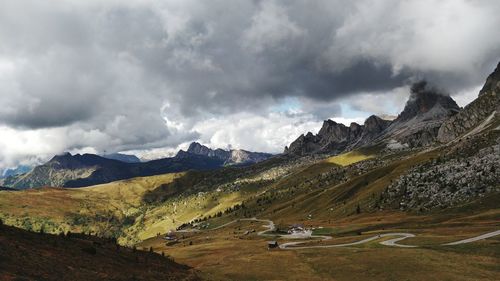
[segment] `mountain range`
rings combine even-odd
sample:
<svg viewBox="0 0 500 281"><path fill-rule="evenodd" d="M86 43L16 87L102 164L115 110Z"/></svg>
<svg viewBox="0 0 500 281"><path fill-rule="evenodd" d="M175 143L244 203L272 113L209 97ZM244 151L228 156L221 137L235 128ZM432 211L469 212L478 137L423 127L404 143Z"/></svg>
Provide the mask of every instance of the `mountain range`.
<svg viewBox="0 0 500 281"><path fill-rule="evenodd" d="M192 170L211 170L227 165L246 165L262 161L272 156L272 154L251 152L243 150L224 150L220 149L212 150L195 142L190 145L187 151L179 151L175 157L159 159L146 162L141 162L136 156L120 154L116 154L101 156L93 154L74 155L67 153L55 156L46 163L37 166L25 173L12 175L0 180L0 184L6 187L21 189L49 186L56 187L79 187L100 184L128 178L139 177Z"/></svg>
<svg viewBox="0 0 500 281"><path fill-rule="evenodd" d="M411 86L409 98L402 112L393 120L386 120L374 115L366 119L363 125L352 122L349 127L331 120L326 120L316 136L310 132L301 136L284 149L286 154L303 155L318 153L335 154L361 147L389 143L394 147L396 143L398 147L420 147L434 144L438 139L439 132L441 132L440 140L446 140L444 136L446 129L440 129L444 126L450 127L449 122L453 124L460 123L455 116L468 115L469 107L462 111L453 99L448 95L428 86L427 81L419 81ZM478 106L484 108L479 117L470 122L468 128L476 125L479 120L492 112L491 106ZM486 94L477 98L483 100L490 99L490 95Z"/></svg>

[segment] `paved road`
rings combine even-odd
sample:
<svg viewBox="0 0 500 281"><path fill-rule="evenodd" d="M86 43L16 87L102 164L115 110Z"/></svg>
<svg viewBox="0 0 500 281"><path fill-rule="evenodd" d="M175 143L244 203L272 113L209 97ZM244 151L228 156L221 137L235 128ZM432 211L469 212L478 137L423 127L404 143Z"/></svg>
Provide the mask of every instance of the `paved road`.
<svg viewBox="0 0 500 281"><path fill-rule="evenodd" d="M345 247L358 245L366 243L383 237L402 236L402 237L391 239L379 243L387 246L404 247L418 247L413 245L407 245L397 244L396 242L410 237L414 237L415 235L408 233L387 233L383 234L377 235L358 241L349 243L328 245L303 246L295 247L294 246L302 244L309 242L310 241L290 242L279 245L281 249L294 249L292 250L298 249L321 248L328 248ZM329 240L333 237L328 236L311 236L314 237L328 237Z"/></svg>
<svg viewBox="0 0 500 281"><path fill-rule="evenodd" d="M399 237L379 242L381 244L387 246L410 248L414 248L419 246L413 245L399 244L398 242L408 238L415 237L415 235L411 233L384 233L367 238L359 241L348 243L328 245L297 246L299 245L311 242L311 240L303 241L289 242L279 245L280 249L294 250L301 249L327 248L346 247L358 245L362 244L385 237L390 237L397 236ZM306 232L303 234L287 234L283 235L275 234L268 234L267 232L276 230L274 222L266 219L260 219L253 217L255 218L249 218L237 219L216 227L210 230L216 230L240 221L254 221L266 223L263 227L265 227L265 230L257 232L257 235L262 236L270 236L274 237L278 236L284 239L310 239L312 238L321 240L329 240L333 237L324 235L312 235L312 231ZM500 235L500 230L491 232L471 238L444 244L441 245L454 245L470 243Z"/></svg>
<svg viewBox="0 0 500 281"><path fill-rule="evenodd" d="M412 248L417 247L419 246L411 245L398 244L396 243L404 239L412 237L415 237L415 235L410 233L386 233L388 234L384 234L380 235L380 237L395 236L402 236L402 237L390 239L391 240L387 240L380 242L380 244L388 246L394 246L408 248Z"/></svg>
<svg viewBox="0 0 500 281"><path fill-rule="evenodd" d="M495 236L500 235L500 230L496 230L498 231L491 232L475 237L457 241L444 244L442 245L456 245L469 243L485 239L490 238Z"/></svg>

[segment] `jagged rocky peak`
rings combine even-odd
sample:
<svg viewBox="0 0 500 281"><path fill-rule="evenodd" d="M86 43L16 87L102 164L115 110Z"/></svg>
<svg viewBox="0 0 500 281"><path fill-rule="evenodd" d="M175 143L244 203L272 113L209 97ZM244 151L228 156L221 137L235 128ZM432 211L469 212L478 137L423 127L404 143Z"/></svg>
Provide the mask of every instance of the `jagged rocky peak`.
<svg viewBox="0 0 500 281"><path fill-rule="evenodd" d="M192 142L188 148L187 152L195 154L208 156L208 155L212 150L209 148L197 142Z"/></svg>
<svg viewBox="0 0 500 281"><path fill-rule="evenodd" d="M367 144L372 140L376 139L391 123L391 121L385 120L373 115L366 120L364 126L353 122L348 127L343 124L330 120L326 120L317 135L314 135L310 132L305 135L302 135L289 145L291 146L285 148L285 153L289 153L299 155L303 155L313 153L338 153L346 149L357 147Z"/></svg>
<svg viewBox="0 0 500 281"><path fill-rule="evenodd" d="M308 132L308 133L304 135L304 134L301 135L287 147L286 147L284 152L290 154L300 155L304 155L318 151L320 148L318 141L319 138L311 133L312 132ZM327 122L325 121L324 125Z"/></svg>
<svg viewBox="0 0 500 281"><path fill-rule="evenodd" d="M426 80L422 80L415 83L411 86L410 96L403 110L396 119L396 122L402 122L407 121L417 116L430 115L429 117L432 118L447 116L457 112L461 109L450 96L429 85Z"/></svg>
<svg viewBox="0 0 500 281"><path fill-rule="evenodd" d="M335 121L328 119L329 120L325 120L322 127L318 133L319 138L320 137L329 137L334 138L337 140L341 140L346 138L348 134L349 130L349 128L344 125L345 124L335 122ZM311 134L312 135L313 134L309 132L309 134Z"/></svg>

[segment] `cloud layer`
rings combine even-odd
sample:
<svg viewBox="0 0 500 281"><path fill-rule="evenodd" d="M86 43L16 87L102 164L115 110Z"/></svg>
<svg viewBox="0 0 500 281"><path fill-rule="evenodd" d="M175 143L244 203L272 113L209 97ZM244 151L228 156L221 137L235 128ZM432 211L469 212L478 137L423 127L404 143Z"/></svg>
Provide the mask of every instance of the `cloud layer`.
<svg viewBox="0 0 500 281"><path fill-rule="evenodd" d="M403 104L405 97L401 90L411 79L424 78L447 90L465 103L474 97L470 93L479 86L500 58L500 36L495 36L500 24L500 2L451 0L445 1L332 1L153 1L52 1L0 0L0 130L4 140L0 141L0 169L31 159L67 150L119 151L174 147L193 140L200 140L215 146L231 144L248 149L276 152L300 133L314 130L322 119L346 115L345 106L363 112L359 117L371 113L392 112ZM299 114L286 113L290 98L298 101ZM387 102L374 102L384 98L391 99Z"/></svg>

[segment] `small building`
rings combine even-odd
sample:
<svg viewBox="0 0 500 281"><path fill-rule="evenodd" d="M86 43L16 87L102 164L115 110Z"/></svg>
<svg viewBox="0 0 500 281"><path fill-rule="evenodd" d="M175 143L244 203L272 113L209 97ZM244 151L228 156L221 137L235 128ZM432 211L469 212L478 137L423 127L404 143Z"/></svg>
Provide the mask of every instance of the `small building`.
<svg viewBox="0 0 500 281"><path fill-rule="evenodd" d="M292 234L301 233L305 231L305 229L303 225L299 224L295 224L291 226L290 226L287 232L288 234Z"/></svg>
<svg viewBox="0 0 500 281"><path fill-rule="evenodd" d="M269 241L267 242L268 246L268 250L269 249L277 248L279 246L277 241Z"/></svg>

